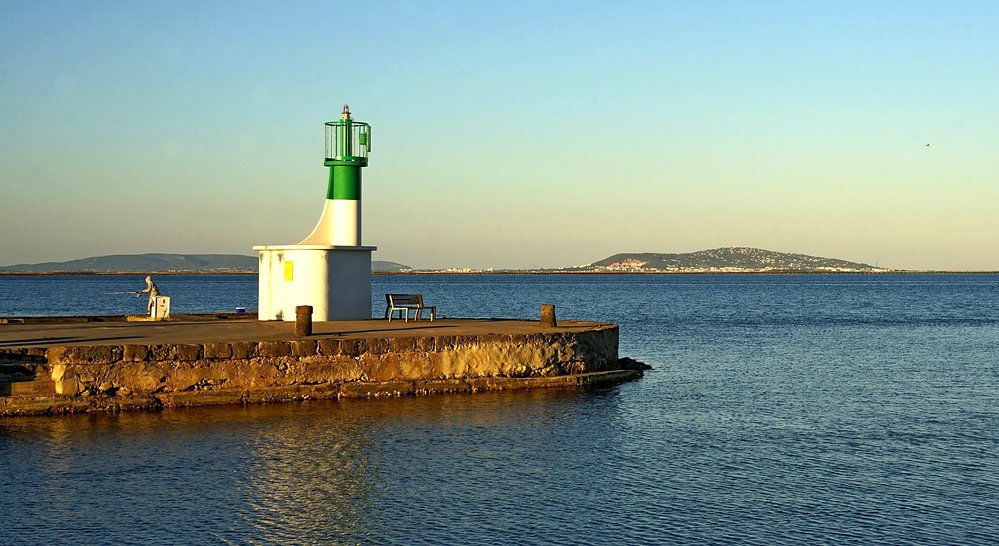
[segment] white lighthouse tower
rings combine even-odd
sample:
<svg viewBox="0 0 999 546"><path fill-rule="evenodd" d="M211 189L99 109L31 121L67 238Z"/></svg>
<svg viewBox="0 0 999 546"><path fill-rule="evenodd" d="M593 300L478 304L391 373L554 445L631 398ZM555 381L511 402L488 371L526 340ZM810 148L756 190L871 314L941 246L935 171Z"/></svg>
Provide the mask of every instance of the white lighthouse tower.
<svg viewBox="0 0 999 546"><path fill-rule="evenodd" d="M353 121L345 104L341 119L325 123L325 165L330 167L327 197L320 220L311 234L298 244L278 246L273 245L252 247L259 252L259 289L258 316L260 320L276 320L295 321L295 306L308 305L313 306L313 321L371 319L371 252L377 248L361 245L361 169L367 166L367 155L370 150L371 138L370 126L366 123Z"/></svg>

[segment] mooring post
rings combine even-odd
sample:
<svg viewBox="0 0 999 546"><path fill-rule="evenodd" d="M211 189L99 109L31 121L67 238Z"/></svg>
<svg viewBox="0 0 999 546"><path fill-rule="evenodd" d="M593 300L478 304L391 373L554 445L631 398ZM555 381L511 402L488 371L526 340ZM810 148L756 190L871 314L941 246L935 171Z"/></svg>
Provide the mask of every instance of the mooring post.
<svg viewBox="0 0 999 546"><path fill-rule="evenodd" d="M540 308L540 325L544 328L553 328L557 327L557 324L555 312L555 305L551 304L542 304Z"/></svg>
<svg viewBox="0 0 999 546"><path fill-rule="evenodd" d="M295 336L300 337L308 336L312 334L312 319L313 307L308 305L296 306Z"/></svg>

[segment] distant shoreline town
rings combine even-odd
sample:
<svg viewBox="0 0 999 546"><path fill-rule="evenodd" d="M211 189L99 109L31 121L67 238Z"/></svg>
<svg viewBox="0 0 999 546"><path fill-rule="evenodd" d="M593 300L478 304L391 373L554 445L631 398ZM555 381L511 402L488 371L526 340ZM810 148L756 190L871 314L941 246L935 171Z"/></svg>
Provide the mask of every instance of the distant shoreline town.
<svg viewBox="0 0 999 546"><path fill-rule="evenodd" d="M471 268L418 269L394 262L372 261L372 273L378 275L411 274L624 274L843 274L924 273L993 273L989 271L936 271L892 269L844 260L742 247L728 247L689 253L627 253L617 254L596 262L572 267L515 269ZM0 267L0 275L79 275L190 274L257 275L257 256L221 254L136 254L103 256L70 261L12 265Z"/></svg>

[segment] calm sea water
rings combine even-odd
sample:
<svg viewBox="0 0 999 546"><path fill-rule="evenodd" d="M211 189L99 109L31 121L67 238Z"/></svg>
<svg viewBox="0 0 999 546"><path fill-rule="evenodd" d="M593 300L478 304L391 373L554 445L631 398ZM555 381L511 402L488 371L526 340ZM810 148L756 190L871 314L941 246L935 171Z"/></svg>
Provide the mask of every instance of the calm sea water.
<svg viewBox="0 0 999 546"><path fill-rule="evenodd" d="M996 544L999 533L999 275L822 276L375 276L375 315L385 292L421 292L447 316L537 317L540 303L556 303L559 317L613 321L621 324L622 352L656 367L638 382L587 391L543 391L177 410L151 413L0 419L0 498L3 514L2 544L660 544ZM118 293L143 288L142 277L0 277L0 315L141 313L145 300ZM170 277L155 279L178 313L255 307L255 277Z"/></svg>

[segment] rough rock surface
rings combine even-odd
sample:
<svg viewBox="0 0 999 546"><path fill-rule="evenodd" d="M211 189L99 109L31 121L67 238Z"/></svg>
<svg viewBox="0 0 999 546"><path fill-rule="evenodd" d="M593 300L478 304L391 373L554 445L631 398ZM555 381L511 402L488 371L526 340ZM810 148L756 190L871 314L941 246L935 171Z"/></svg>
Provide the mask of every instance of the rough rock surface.
<svg viewBox="0 0 999 546"><path fill-rule="evenodd" d="M280 341L158 345L55 346L44 349L0 349L0 415L29 414L285 400L409 394L574 385L627 380L642 375L639 368L618 366L618 327L603 325L582 331L526 334L406 337L352 339L334 337Z"/></svg>

